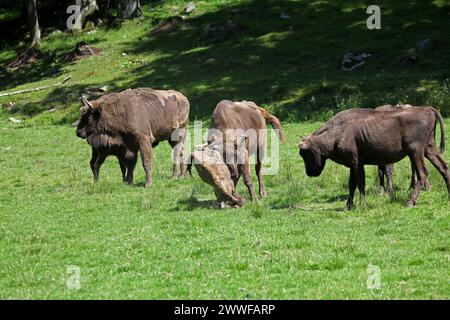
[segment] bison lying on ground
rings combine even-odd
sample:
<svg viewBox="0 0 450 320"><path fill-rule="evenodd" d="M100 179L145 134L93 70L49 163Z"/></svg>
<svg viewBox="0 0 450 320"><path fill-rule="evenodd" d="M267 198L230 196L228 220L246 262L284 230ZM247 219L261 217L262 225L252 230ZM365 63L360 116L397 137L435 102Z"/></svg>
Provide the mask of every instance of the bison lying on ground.
<svg viewBox="0 0 450 320"><path fill-rule="evenodd" d="M266 144L266 121L270 123L275 130L280 140L283 141L284 137L280 122L279 120L264 109L259 107L253 102L241 101L243 102L234 102L223 99L216 107L212 116L212 122L208 131L208 141L209 143L217 139L223 141L222 151L224 159L229 168L231 176L236 186L241 175L243 175L244 182L247 187L252 199L257 199L253 187L252 180L250 174L250 166L249 157L256 155L256 163L255 168L259 184L259 195L264 198L266 195L263 182L262 173L262 162L264 158L264 152ZM240 142L245 142L245 147L240 149Z"/></svg>
<svg viewBox="0 0 450 320"><path fill-rule="evenodd" d="M378 174L381 188L385 191L387 191L389 195L393 195L394 192L393 187L393 180L394 164L390 164L386 165L378 166ZM408 104L405 105L401 104L399 105L384 105L376 108L375 110L382 111L387 111L391 112L394 111L399 111L413 107ZM417 181L417 174L414 169L414 167L412 167L411 183L410 188L413 189L415 184ZM432 187L427 177L425 182L424 189L428 190ZM386 177L386 182L387 186L385 186L384 177Z"/></svg>
<svg viewBox="0 0 450 320"><path fill-rule="evenodd" d="M243 198L238 195L235 190L235 186L230 174L229 170L222 157L222 153L214 149L214 145L221 141L217 141L207 146L202 146L192 153L192 157L191 161L195 166L202 180L213 187L220 208L224 208L226 204L238 208L243 206L245 202Z"/></svg>
<svg viewBox="0 0 450 320"><path fill-rule="evenodd" d="M141 153L143 166L146 173L146 187L150 186L152 182L151 170L152 150L160 141L168 140L174 151L173 176L178 176L178 164L181 169L181 177L186 173L183 154L184 150L184 140L187 132L189 111L190 107L187 98L179 92L170 90L169 91L155 90L148 88L139 88L137 89L130 89L120 93L108 95L92 102L83 99L84 106L80 111L81 115L77 129L77 136L88 140L95 134L101 134L114 141L114 145L120 144L119 151L126 154L130 151L134 154L138 149ZM132 172L128 171L127 176L132 177ZM105 154L112 154L110 150ZM133 160L129 157L131 164Z"/></svg>
<svg viewBox="0 0 450 320"><path fill-rule="evenodd" d="M421 188L427 176L424 160L424 154L439 171L444 179L450 196L450 179L448 166L437 149L435 143L435 128L438 121L441 125L441 151L445 144L443 121L438 111L433 108L407 108L399 112L386 112L369 109L351 109L339 113L311 135L301 140L299 144L299 152L305 163L307 176L319 176L324 168L327 158L350 168L349 187L347 206L350 210L353 206L353 200L356 186L358 186L362 202L364 202L365 192L365 176L364 165L385 165L397 162L408 156L418 176L418 181L407 204L411 206L416 204Z"/></svg>

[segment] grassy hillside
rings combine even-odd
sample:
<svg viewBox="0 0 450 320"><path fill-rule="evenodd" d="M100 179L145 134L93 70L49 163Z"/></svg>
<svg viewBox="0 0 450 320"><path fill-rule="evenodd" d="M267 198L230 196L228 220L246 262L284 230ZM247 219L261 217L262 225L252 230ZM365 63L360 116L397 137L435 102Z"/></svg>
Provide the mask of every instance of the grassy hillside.
<svg viewBox="0 0 450 320"><path fill-rule="evenodd" d="M0 91L12 91L52 83L70 74L74 78L62 88L0 99L0 104L15 102L20 113L38 117L39 121L57 123L74 121L77 115L80 93L108 84L112 90L140 86L179 89L189 97L193 106L191 118L207 119L219 99L252 99L273 111L284 120L324 119L336 111L351 107L371 107L385 103L432 104L445 114L450 115L450 37L450 1L444 0L409 2L379 1L382 11L382 29L370 31L366 27L366 2L357 0L341 2L323 1L214 0L196 2L197 9L178 30L153 37L150 33L163 19L181 13L187 1L162 1L150 8L145 6L143 19L103 27L77 36L61 34L45 38L42 47L48 58L31 66L12 72L0 69ZM72 64L63 61L63 56L82 40L104 50L100 56ZM344 53L351 52L369 52L373 55L364 66L351 72L344 72L339 67ZM10 61L23 46L5 48L0 55L0 64ZM223 32L204 33L207 26L228 22L235 26ZM419 43L429 38L431 44L424 49L418 49ZM48 115L43 111L56 108L62 110ZM281 19L282 14L288 15L290 19Z"/></svg>

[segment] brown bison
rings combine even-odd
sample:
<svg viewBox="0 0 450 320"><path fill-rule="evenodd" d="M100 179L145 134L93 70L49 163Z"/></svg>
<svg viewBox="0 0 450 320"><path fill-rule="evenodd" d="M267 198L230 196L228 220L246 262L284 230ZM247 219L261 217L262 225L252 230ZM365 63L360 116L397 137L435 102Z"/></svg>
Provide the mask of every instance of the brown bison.
<svg viewBox="0 0 450 320"><path fill-rule="evenodd" d="M435 139L435 128L438 121L441 126L441 150L443 150L445 141L442 117L438 111L431 107L423 108L416 108L412 107L399 112L387 112L368 109L351 109L339 113L311 135L301 140L299 144L299 153L304 160L307 176L319 176L324 168L327 158L350 168L349 187L347 206L350 210L353 206L353 201L356 185L358 187L363 204L365 196L365 176L364 165L385 165L397 162L408 156L414 169L417 173L418 181L407 204L411 206L415 205L427 175L424 163L424 155L438 169L445 181L450 197L450 179L448 166L436 148Z"/></svg>
<svg viewBox="0 0 450 320"><path fill-rule="evenodd" d="M101 133L98 134L94 133L86 141L91 145L92 151L92 156L90 162L91 169L94 177L94 181L98 181L100 168L106 158L110 155L116 156L119 162L122 174L123 181L129 184L133 184L133 176L134 170L137 160L139 145L126 145L120 136Z"/></svg>
<svg viewBox="0 0 450 320"><path fill-rule="evenodd" d="M223 159L222 153L217 150L216 151L214 146L221 142L216 140L214 143L204 146L199 146L192 154L191 159L191 163L188 167L190 172L190 166L194 164L202 180L213 187L217 200L219 208L223 208L227 205L238 208L244 206L245 200L236 193L234 183L232 179L228 168Z"/></svg>
<svg viewBox="0 0 450 320"><path fill-rule="evenodd" d="M113 141L121 154L125 153L125 158L130 160L130 168L134 160L132 154L136 154L137 150L140 151L143 165L146 175L146 188L152 184L151 168L152 154L152 149L162 141L167 140L174 150L173 177L178 176L178 164L181 170L181 176L185 176L186 171L184 160L184 141L187 130L190 105L186 97L180 93L172 90L166 91L143 88L125 90L121 93L111 94L92 102L83 99L84 106L80 111L81 115L77 129L77 136L88 140L95 135L103 134L102 139ZM127 176L132 178L132 172L128 171ZM102 155L98 162L102 162Z"/></svg>
<svg viewBox="0 0 450 320"><path fill-rule="evenodd" d="M393 195L394 192L393 187L393 180L394 164L390 164L386 165L382 165L378 166L378 174L380 183L380 187L385 191L387 191L389 195ZM382 111L399 111L413 107L408 104L403 105L402 103L398 105L384 105L376 108L375 110ZM417 174L412 166L412 171L410 188L413 189L417 180ZM425 181L424 189L428 190L432 187L427 177ZM386 178L386 186L385 183L385 176Z"/></svg>
<svg viewBox="0 0 450 320"><path fill-rule="evenodd" d="M283 141L284 137L280 122L277 118L253 102L241 101L243 102L234 102L223 99L216 107L212 115L212 121L209 127L208 134L208 143L212 142L216 139L223 141L222 153L235 185L237 184L241 175L243 175L244 182L250 194L252 199L257 199L253 186L250 174L250 166L249 157L256 155L256 160L255 168L259 184L259 196L264 197L267 195L264 187L262 173L262 162L264 158L264 152L266 145L266 121L270 123L276 132L279 139ZM242 143L246 144L241 148Z"/></svg>

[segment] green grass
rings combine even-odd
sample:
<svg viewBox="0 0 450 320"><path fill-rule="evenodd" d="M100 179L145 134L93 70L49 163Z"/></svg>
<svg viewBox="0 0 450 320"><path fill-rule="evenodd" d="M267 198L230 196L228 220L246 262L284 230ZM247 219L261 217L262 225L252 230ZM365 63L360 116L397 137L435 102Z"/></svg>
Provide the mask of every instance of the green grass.
<svg viewBox="0 0 450 320"><path fill-rule="evenodd" d="M367 298L372 299L449 298L449 206L444 184L436 170L430 168L432 191L421 193L419 206L408 210L404 205L409 193L409 165L406 160L396 166L395 179L397 198L393 200L379 195L374 167L368 168L367 205L354 211L345 211L347 169L330 162L320 178L307 178L296 147L298 137L312 131L319 123L286 125L287 141L281 148L281 167L278 175L265 177L269 196L259 204L249 203L241 209L218 210L213 205L213 190L196 176L181 180L171 180L170 147L164 143L155 150L154 187L143 189L144 173L139 165L136 171L136 185L131 187L122 184L117 160L109 157L102 170L99 184L93 183L89 166L90 148L84 141L75 137L74 129L62 126L11 125L2 123L1 127L0 160L2 168L0 175L0 298L69 298L221 298L230 299ZM379 291L366 289L367 269L369 263L381 267L382 287ZM81 268L81 290L70 290L66 288L67 268L70 264ZM237 191L249 199L241 180Z"/></svg>
<svg viewBox="0 0 450 320"><path fill-rule="evenodd" d="M160 1L154 8L144 6L144 18L125 22L120 26L107 25L94 32L72 35L64 33L43 39L42 49L47 59L15 71L0 70L0 91L7 92L51 84L71 75L73 79L64 86L48 90L0 98L0 298L68 298L225 298L230 299L367 298L372 299L449 298L449 205L442 178L428 164L433 191L421 193L419 207L407 209L404 205L409 194L409 163L403 160L395 170L396 199L379 196L374 168L368 168L366 207L349 212L344 210L347 191L347 169L330 162L319 178L307 178L296 145L299 138L311 132L334 113L352 107L368 107L397 102L433 105L450 116L450 2L446 0L412 2L382 1L382 31L368 31L365 27L367 2L356 0L343 2L321 1L230 0L196 1L197 10L180 30L156 37L149 34L162 19L179 13L188 1ZM260 205L251 203L239 210L216 210L212 190L195 175L193 179L171 180L170 147L164 143L155 150L154 187L143 189L144 175L140 165L136 171L136 187L122 185L117 160L109 158L103 167L99 183L93 184L88 162L90 157L89 145L77 138L69 124L77 118L81 93L106 84L116 91L139 86L178 89L188 96L192 106L190 120L207 120L218 101L223 99L255 101L280 117L286 129L288 140L281 148L281 167L278 175L265 177L268 196ZM241 33L212 41L203 36L204 25L230 20L238 24ZM376 53L364 66L350 73L340 71L340 61L345 52L366 50ZM63 58L80 40L102 49L101 55L71 64L63 63ZM381 290L368 290L366 285L368 264L381 267L382 286ZM67 290L67 266L81 267L81 290ZM25 44L4 44L0 52L0 66L12 60ZM431 38L432 47L424 51L416 51L417 42ZM400 61L412 54L419 58L413 66L403 66ZM9 116L25 119L21 124L13 125L6 120ZM4 108L11 102L17 105L17 111L9 112ZM0 19L13 18L8 12L0 10ZM249 198L241 181L238 192ZM291 19L279 19L282 12L289 14Z"/></svg>
<svg viewBox="0 0 450 320"><path fill-rule="evenodd" d="M403 103L433 105L446 115L450 115L450 41L448 35L450 24L450 1L444 0L403 4L398 1L382 1L382 30L369 31L366 27L366 1L354 0L343 3L331 1L215 0L196 2L197 11L186 20L187 24L179 30L158 36L150 35L151 30L165 18L180 13L188 1L163 1L151 8L145 7L143 19L125 22L120 26L103 26L96 31L73 35L64 33L43 39L42 50L48 56L45 60L14 72L0 71L0 91L13 91L53 83L71 74L73 79L63 87L36 93L0 98L0 105L15 101L21 114L36 117L35 121L60 124L74 121L77 116L80 95L87 90L108 84L113 90L141 86L179 89L189 97L192 103L192 118L207 119L217 102L224 98L255 100L286 121L313 119L324 120L337 111L351 107L371 107L387 103ZM85 41L103 50L102 55L73 64L63 62L64 54L73 49L78 41ZM361 68L349 73L340 70L340 61L345 53L360 50L372 52L374 56ZM239 33L211 39L204 37L205 25L230 20L238 25ZM4 64L24 47L5 47L0 54L0 64ZM403 66L400 62L411 55L417 56L417 63L411 66ZM431 39L431 48L421 51L416 49L419 41ZM290 19L279 19L282 12L290 15ZM54 108L61 109L51 114L44 111Z"/></svg>

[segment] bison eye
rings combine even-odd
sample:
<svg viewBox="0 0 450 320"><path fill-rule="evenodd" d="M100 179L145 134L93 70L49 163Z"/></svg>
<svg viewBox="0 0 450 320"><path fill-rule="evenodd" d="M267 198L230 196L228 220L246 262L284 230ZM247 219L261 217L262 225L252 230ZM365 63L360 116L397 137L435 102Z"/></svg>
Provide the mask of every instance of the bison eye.
<svg viewBox="0 0 450 320"><path fill-rule="evenodd" d="M100 110L97 108L95 109L94 109L92 113L94 117L94 119L98 120L101 114Z"/></svg>

